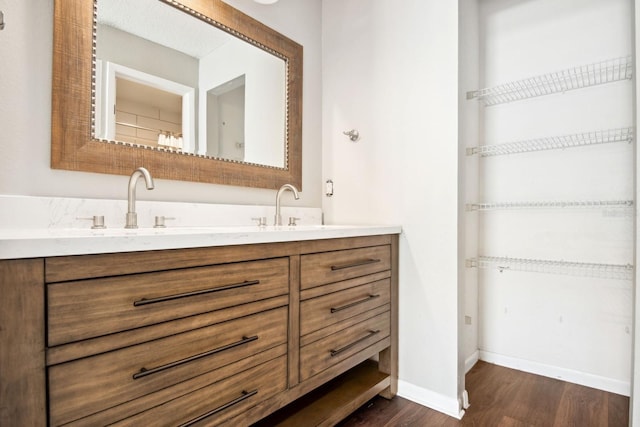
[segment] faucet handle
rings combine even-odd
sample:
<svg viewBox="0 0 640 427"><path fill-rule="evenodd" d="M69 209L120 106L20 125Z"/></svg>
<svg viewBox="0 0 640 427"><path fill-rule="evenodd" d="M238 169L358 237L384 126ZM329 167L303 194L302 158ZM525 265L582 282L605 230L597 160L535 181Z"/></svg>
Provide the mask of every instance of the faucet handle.
<svg viewBox="0 0 640 427"><path fill-rule="evenodd" d="M296 221L302 219L298 217L289 217L289 220L288 225L291 226L295 226L297 225Z"/></svg>
<svg viewBox="0 0 640 427"><path fill-rule="evenodd" d="M92 224L91 229L105 229L106 227L104 223L104 216L102 215L95 215L91 217L76 217L76 219L81 220L85 220L92 221Z"/></svg>
<svg viewBox="0 0 640 427"><path fill-rule="evenodd" d="M166 228L165 221L166 220L173 220L177 219L175 217L155 216L155 221L154 228Z"/></svg>
<svg viewBox="0 0 640 427"><path fill-rule="evenodd" d="M267 224L267 220L266 216L261 216L263 217L256 217L250 218L254 221L256 221L258 226L261 227L266 226Z"/></svg>

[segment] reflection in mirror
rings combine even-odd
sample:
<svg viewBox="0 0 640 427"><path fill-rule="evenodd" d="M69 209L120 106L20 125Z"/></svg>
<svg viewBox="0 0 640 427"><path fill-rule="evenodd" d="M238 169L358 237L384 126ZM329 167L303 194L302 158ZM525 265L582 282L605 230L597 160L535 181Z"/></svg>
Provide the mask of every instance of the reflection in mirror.
<svg viewBox="0 0 640 427"><path fill-rule="evenodd" d="M116 78L115 119L115 140L142 145L161 147L179 151L183 148L182 125L182 96L123 78Z"/></svg>
<svg viewBox="0 0 640 427"><path fill-rule="evenodd" d="M175 8L156 0L100 0L97 4L97 13L95 125L94 135L97 139L120 142L286 169L286 117L287 86L286 64L283 59L222 31Z"/></svg>
<svg viewBox="0 0 640 427"><path fill-rule="evenodd" d="M97 60L96 79L101 83L97 85L94 109L96 118L95 138L111 141L115 140L129 143L178 151L192 152L195 142L194 138L195 118L193 104L195 93L194 88L110 62Z"/></svg>
<svg viewBox="0 0 640 427"><path fill-rule="evenodd" d="M206 107L207 119L206 123L207 133L207 154L214 157L218 157L241 161L245 160L244 140L245 106L245 76L243 75L214 88L206 92Z"/></svg>

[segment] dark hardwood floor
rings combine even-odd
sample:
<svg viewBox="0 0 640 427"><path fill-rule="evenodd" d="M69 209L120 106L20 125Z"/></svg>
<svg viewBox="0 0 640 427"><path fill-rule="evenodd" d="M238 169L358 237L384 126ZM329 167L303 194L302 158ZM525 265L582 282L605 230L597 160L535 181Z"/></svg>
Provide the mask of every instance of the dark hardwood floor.
<svg viewBox="0 0 640 427"><path fill-rule="evenodd" d="M628 427L629 398L627 397L494 365L479 361L466 376L466 388L469 394L471 405L462 420L458 420L399 397L389 401L377 396L338 425L342 427L371 426L380 427L464 426L485 427L525 427L534 426L557 427Z"/></svg>

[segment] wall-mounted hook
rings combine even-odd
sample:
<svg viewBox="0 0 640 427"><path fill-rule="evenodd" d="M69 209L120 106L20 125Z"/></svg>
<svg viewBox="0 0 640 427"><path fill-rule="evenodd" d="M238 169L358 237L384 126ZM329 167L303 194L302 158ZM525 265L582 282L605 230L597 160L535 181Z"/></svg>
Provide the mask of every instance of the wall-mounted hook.
<svg viewBox="0 0 640 427"><path fill-rule="evenodd" d="M347 136L348 136L350 140L354 142L358 140L359 138L359 132L355 129L351 129L353 130L345 131L342 133Z"/></svg>
<svg viewBox="0 0 640 427"><path fill-rule="evenodd" d="M3 30L5 26L4 20L4 16L2 11L0 11L0 30Z"/></svg>

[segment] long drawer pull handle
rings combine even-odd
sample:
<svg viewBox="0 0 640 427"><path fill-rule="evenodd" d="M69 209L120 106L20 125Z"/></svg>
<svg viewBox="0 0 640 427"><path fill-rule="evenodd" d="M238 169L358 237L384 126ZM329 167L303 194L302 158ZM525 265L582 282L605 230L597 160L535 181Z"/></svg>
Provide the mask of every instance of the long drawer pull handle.
<svg viewBox="0 0 640 427"><path fill-rule="evenodd" d="M332 357L334 357L346 351L355 346L359 343L366 340L380 332L380 330L369 330L369 333L365 336L341 348L334 350L330 350L331 356Z"/></svg>
<svg viewBox="0 0 640 427"><path fill-rule="evenodd" d="M143 367L138 372L133 375L133 379L138 379L153 374L187 363L227 350L256 340L260 337L256 335L249 337L243 336L241 340L236 342L232 343L198 354L160 366L153 368L147 369Z"/></svg>
<svg viewBox="0 0 640 427"><path fill-rule="evenodd" d="M367 259L344 264L335 265L331 265L331 270L333 271L356 267L377 263L381 261L380 259L376 259L371 258Z"/></svg>
<svg viewBox="0 0 640 427"><path fill-rule="evenodd" d="M180 425L179 427L188 427L213 415L231 407L257 394L258 390L257 389L249 392L243 390L241 396L223 405Z"/></svg>
<svg viewBox="0 0 640 427"><path fill-rule="evenodd" d="M333 313L341 311L355 306L369 301L379 297L381 296L378 294L369 294L367 297L342 306L336 307L331 307L330 309L331 313Z"/></svg>
<svg viewBox="0 0 640 427"><path fill-rule="evenodd" d="M239 288L241 287L259 284L261 282L258 280L252 280L208 289L200 290L178 294L154 298L143 298L134 302L133 305L136 306L140 306L162 302L183 298L218 292L231 289Z"/></svg>

